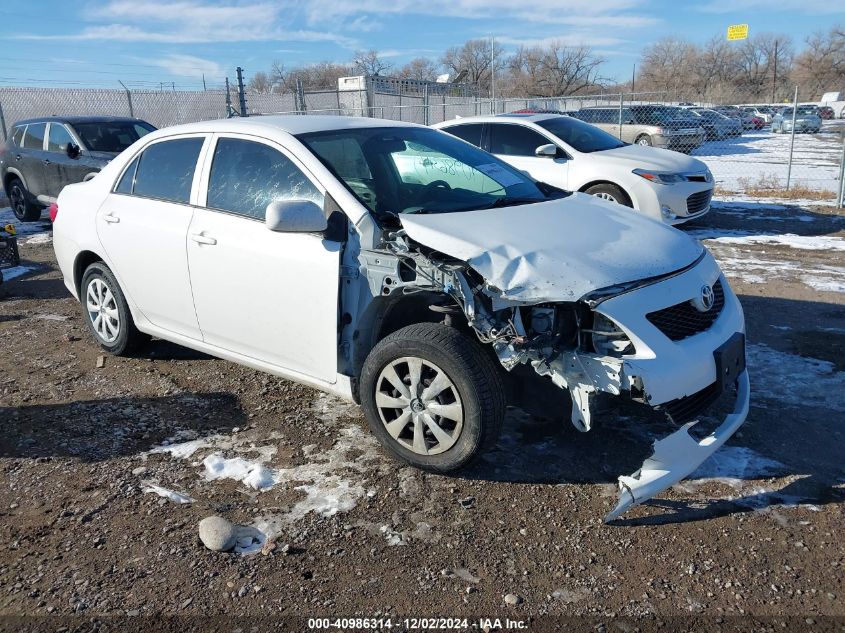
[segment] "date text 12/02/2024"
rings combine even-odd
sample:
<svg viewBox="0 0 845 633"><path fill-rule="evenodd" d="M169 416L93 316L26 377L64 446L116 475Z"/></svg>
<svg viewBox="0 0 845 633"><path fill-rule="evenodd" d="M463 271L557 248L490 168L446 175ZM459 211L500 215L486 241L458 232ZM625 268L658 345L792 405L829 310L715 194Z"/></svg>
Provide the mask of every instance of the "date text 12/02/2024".
<svg viewBox="0 0 845 633"><path fill-rule="evenodd" d="M508 618L478 618L477 623L466 618L377 618L308 618L308 629L374 630L385 629L389 630L395 627L410 631L449 630L458 630L471 628L475 624L482 630L524 630L528 629L528 622L521 620L512 620Z"/></svg>

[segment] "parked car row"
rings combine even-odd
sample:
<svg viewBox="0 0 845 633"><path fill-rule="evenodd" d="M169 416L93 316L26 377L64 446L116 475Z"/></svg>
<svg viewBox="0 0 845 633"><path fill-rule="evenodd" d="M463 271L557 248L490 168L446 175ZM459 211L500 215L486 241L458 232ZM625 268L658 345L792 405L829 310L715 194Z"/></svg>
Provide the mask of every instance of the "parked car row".
<svg viewBox="0 0 845 633"><path fill-rule="evenodd" d="M605 518L612 519L686 477L733 435L747 417L750 397L742 308L715 260L698 241L665 224L677 220L646 210L660 201L687 218L707 208L713 180L700 161L663 149L630 144L575 118L546 114L457 120L434 128L368 118L324 116L280 116L201 122L145 134L88 181L65 186L53 207L55 254L67 288L78 300L93 339L110 354L126 354L154 336L321 389L360 403L373 434L393 457L429 471L448 472L462 467L495 445L507 403L569 420L585 433L602 421L603 401L616 398L665 416L668 434L636 473L620 476L618 502ZM641 214L617 204L623 184L644 207ZM607 183L586 193L565 191L591 178ZM718 399L721 421L712 425L702 416ZM237 288L237 301L220 289Z"/></svg>

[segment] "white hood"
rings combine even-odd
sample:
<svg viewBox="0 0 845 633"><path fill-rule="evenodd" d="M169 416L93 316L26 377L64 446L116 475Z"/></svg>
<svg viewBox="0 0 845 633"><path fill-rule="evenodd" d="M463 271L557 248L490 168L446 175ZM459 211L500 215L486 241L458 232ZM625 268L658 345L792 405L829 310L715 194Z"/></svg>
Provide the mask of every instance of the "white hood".
<svg viewBox="0 0 845 633"><path fill-rule="evenodd" d="M701 161L681 153L660 148L642 146L634 144L610 150L603 151L598 154L603 161L610 161L628 167L633 168L651 169L656 171L676 173L704 173L707 169L706 165Z"/></svg>
<svg viewBox="0 0 845 633"><path fill-rule="evenodd" d="M589 195L576 193L564 199L495 209L424 215L401 215L401 221L409 237L421 244L467 263L507 299L531 303L577 300L595 290L673 272L687 266L698 258L703 248L698 242L677 230L645 217L629 209Z"/></svg>

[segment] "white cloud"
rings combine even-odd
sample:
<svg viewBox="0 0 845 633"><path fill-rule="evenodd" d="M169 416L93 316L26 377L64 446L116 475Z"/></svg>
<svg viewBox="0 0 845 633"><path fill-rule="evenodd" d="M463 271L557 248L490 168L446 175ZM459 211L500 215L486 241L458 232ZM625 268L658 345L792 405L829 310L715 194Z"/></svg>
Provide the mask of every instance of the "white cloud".
<svg viewBox="0 0 845 633"><path fill-rule="evenodd" d="M590 34L579 34L570 34L540 38L518 38L502 35L495 38L498 43L507 45L531 47L539 46L544 47L555 44L574 47L582 46L599 47L611 47L624 44L625 40L617 38L609 37L594 36Z"/></svg>
<svg viewBox="0 0 845 633"><path fill-rule="evenodd" d="M417 0L394 0L387 2L380 0L307 0L301 4L311 25L338 18L373 14L377 15L390 14L424 15L471 19L518 19L523 21L562 24L585 27L641 27L659 23L659 18L623 12L643 7L644 0L604 0L600 3L593 0L569 0L565 3L555 0L536 0L530 3L516 2L512 0L430 0L421 2Z"/></svg>
<svg viewBox="0 0 845 633"><path fill-rule="evenodd" d="M216 62L198 57L187 55L173 54L162 58L149 60L151 64L158 66L166 70L172 75L178 77L184 77L199 78L204 76L210 79L217 79L225 76L225 68Z"/></svg>
<svg viewBox="0 0 845 633"><path fill-rule="evenodd" d="M766 12L795 12L799 15L816 14L832 14L843 13L842 3L834 0L710 0L699 4L695 8L700 11L711 13L734 13L760 10Z"/></svg>
<svg viewBox="0 0 845 633"><path fill-rule="evenodd" d="M40 34L25 34L12 36L16 39L82 41L92 40L181 44L221 42L268 41L287 41L334 42L352 49L358 43L350 38L325 31L287 28L283 24L284 13L281 5L269 3L253 3L234 6L221 6L215 3L196 0L176 2L166 2L162 0L116 0L88 12L85 17L92 22L110 22L106 24L93 24L76 33L44 35Z"/></svg>

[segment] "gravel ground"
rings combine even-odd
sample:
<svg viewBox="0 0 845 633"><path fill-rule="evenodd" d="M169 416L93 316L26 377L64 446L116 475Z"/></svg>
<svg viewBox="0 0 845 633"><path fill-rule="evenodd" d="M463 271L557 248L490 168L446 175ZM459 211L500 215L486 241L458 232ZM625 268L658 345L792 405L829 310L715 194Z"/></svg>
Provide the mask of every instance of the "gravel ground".
<svg viewBox="0 0 845 633"><path fill-rule="evenodd" d="M313 390L157 340L135 358L103 357L88 335L79 308L64 289L46 236L22 239L21 255L33 272L1 286L7 296L0 301L0 472L0 629L77 624L101 620L147 628L153 619L121 620L123 616L237 616L234 622L287 623L287 630L308 630L306 617L390 617L396 629L425 630L401 618L467 617L469 626L481 627L480 618L509 618L535 630L691 628L693 622L726 627L748 623L735 616L755 616L764 628L838 630L845 624L845 549L842 544L845 448L845 271L842 267L845 218L828 207L801 208L726 202L688 231L705 240L721 261L745 308L754 395L748 422L723 450L691 478L609 526L601 518L615 502L615 477L634 471L649 450L650 426L633 416L603 418L589 434L510 410L500 446L469 471L450 477L422 473L389 460L372 439L357 408ZM197 522L214 513L274 537L243 544L251 553L217 553L204 549L197 536ZM247 482L209 477L206 459L251 470ZM183 630L200 621L189 617L170 624Z"/></svg>

